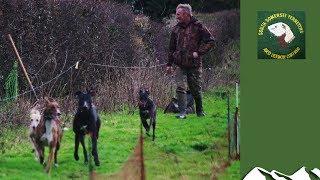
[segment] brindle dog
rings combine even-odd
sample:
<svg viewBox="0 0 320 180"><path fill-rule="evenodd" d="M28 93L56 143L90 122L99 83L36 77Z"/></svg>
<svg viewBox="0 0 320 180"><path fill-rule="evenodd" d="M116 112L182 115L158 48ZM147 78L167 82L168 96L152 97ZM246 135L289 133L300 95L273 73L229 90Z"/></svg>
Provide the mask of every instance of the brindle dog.
<svg viewBox="0 0 320 180"><path fill-rule="evenodd" d="M150 96L149 90L141 88L139 92L139 106L140 118L143 125L146 131L146 133L149 137L149 132L152 125L153 132L152 138L153 142L155 138L156 120L156 107L155 103L151 100L149 96ZM147 119L150 119L150 124L148 124Z"/></svg>

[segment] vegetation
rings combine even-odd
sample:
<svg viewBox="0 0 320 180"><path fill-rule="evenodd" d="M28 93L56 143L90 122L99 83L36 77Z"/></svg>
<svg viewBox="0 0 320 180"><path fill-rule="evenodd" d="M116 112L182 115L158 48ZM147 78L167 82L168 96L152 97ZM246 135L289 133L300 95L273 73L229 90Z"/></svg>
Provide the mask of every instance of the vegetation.
<svg viewBox="0 0 320 180"><path fill-rule="evenodd" d="M2 100L5 95L4 85L14 62L15 56L6 34L11 34L33 83L36 89L39 96L47 95L57 97L62 97L72 94L80 89L89 88L93 86L102 91L106 89L104 96L113 98L109 98L113 106L106 110L117 110L117 106L129 103L125 101L131 98L126 96L122 98L114 90L121 90L121 94L136 94L136 87L145 84L159 90L160 99L165 99L170 86L157 85L156 82L169 82L170 78L163 76L163 68L158 68L155 72L153 68L150 72L140 71L134 73L125 69L118 69L95 66L91 64L106 64L114 66L149 66L166 63L169 37L174 20L173 15L159 22L152 21L148 16L136 15L132 12L130 5L120 4L110 1L65 1L61 0L48 2L44 1L31 0L11 1L5 0L0 3L4 8L0 13L0 21L4 26L0 31L4 36L0 36L0 58L3 62L0 66L0 96ZM239 10L226 10L207 14L195 13L196 17L209 29L216 39L216 44L213 50L204 57L204 68L211 68L212 72L208 71L204 74L220 84L229 84L240 78L236 75L229 78L222 78L216 75L233 64L239 64L239 48L235 49L229 48L235 44L239 44L240 21ZM19 77L19 93L30 90L24 76ZM72 67L78 61L80 62L78 71ZM209 87L217 84L208 83ZM21 74L20 67L17 74Z"/></svg>
<svg viewBox="0 0 320 180"><path fill-rule="evenodd" d="M5 34L11 34L14 40L39 97L52 96L58 100L64 113L64 126L70 128L76 102L72 93L92 87L96 90L95 103L100 109L103 123L99 143L101 166L96 169L99 174L106 176L117 174L131 155L136 145L139 132L139 119L136 109L137 99L136 95L140 87L148 87L158 107L157 139L153 143L149 137L145 137L145 162L148 179L193 179L218 177L222 179L239 179L239 162L232 162L225 172L227 160L226 117L226 99L221 92L229 91L229 87L240 80L239 72L240 30L240 15L237 9L239 1L227 0L204 1L146 0L86 1L69 1L59 0L55 1L21 0L17 1L3 0L0 5L6 8L0 9L0 21L4 28L0 28L0 61L0 99L0 179L20 179L28 174L31 179L43 179L47 178L40 164L35 161L28 138L28 112L34 101L26 80L21 74L20 68L14 68L14 52ZM171 15L178 3L190 3L195 11L194 15L206 26L216 39L216 46L204 57L203 80L203 87L206 92L204 108L208 114L205 118L200 119L191 114L186 121L179 121L171 115L163 115L161 111L175 94L173 77L164 75L164 67L145 69L121 69L91 65L94 64L104 64L123 67L142 66L142 67L165 64L167 60L167 49L170 33L176 18ZM59 153L60 167L52 169L52 179L79 179L86 178L89 168L82 163L73 160L74 137L71 129L64 132L62 148ZM19 98L11 102L2 100L6 97L10 97L20 94ZM79 61L79 69L72 67ZM79 155L81 159L81 149Z"/></svg>
<svg viewBox="0 0 320 180"><path fill-rule="evenodd" d="M238 160L239 161L232 162L230 166L230 167L227 168L223 173L218 176L218 179L221 180L232 180L241 179L240 172L240 161Z"/></svg>
<svg viewBox="0 0 320 180"><path fill-rule="evenodd" d="M160 21L164 18L170 16L170 14L175 13L175 9L178 4L183 3L187 3L191 5L193 9L193 11L203 13L211 13L222 10L239 8L240 4L240 0L213 0L209 1L199 0L115 0L118 2L124 3L124 2L129 4L132 5L132 8L135 13L142 13L152 18L152 19Z"/></svg>
<svg viewBox="0 0 320 180"><path fill-rule="evenodd" d="M199 118L194 115L190 115L187 120L177 120L173 114L163 114L161 109L158 109L158 116L156 136L155 142L152 142L150 137L144 135L145 144L144 147L144 154L146 170L146 175L148 179L179 179L183 178L198 179L208 179L213 175L213 166L218 166L227 160L228 148L227 144L226 131L227 124L226 99L221 98L217 91L213 91L205 94L204 105L207 116L203 118ZM130 156L137 142L139 133L139 121L138 112L133 115L129 115L125 112L120 112L111 114L101 113L102 125L101 133L99 139L98 148L101 162L101 166L95 169L99 175L110 175L118 172ZM8 130L1 139L5 139L4 146L0 155L0 179L19 179L27 175L33 179L43 179L48 177L43 170L42 166L34 160L34 156L31 152L31 146L27 138L27 128L21 128L18 130ZM82 179L86 177L88 173L88 166L83 164L82 148L79 149L80 160L77 163L73 158L73 153L74 139L72 130L64 131L61 151L59 151L59 167L52 170L52 179ZM227 177L233 179L238 179L239 171L238 162L226 171L231 171L231 175L222 174L222 177ZM231 103L234 105L234 98Z"/></svg>
<svg viewBox="0 0 320 180"><path fill-rule="evenodd" d="M6 80L5 85L5 99L12 100L17 98L15 98L18 94L18 65L16 61L13 65L12 69L9 74Z"/></svg>

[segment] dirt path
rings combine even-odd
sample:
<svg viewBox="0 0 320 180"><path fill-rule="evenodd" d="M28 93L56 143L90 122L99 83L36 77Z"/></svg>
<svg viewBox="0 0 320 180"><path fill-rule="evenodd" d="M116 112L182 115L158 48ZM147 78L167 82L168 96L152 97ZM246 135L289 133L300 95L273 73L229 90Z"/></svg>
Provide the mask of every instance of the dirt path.
<svg viewBox="0 0 320 180"><path fill-rule="evenodd" d="M138 140L137 144L132 155L131 156L124 165L121 170L121 171L115 174L111 175L103 175L93 172L90 175L90 180L105 179L133 180L137 180L139 179L144 180L145 178L144 162L143 153L143 139L141 135Z"/></svg>
<svg viewBox="0 0 320 180"><path fill-rule="evenodd" d="M212 175L211 179L213 180L217 180L218 179L218 175L225 171L230 165L230 161L228 160L226 160L224 161L218 165L213 167L212 171Z"/></svg>

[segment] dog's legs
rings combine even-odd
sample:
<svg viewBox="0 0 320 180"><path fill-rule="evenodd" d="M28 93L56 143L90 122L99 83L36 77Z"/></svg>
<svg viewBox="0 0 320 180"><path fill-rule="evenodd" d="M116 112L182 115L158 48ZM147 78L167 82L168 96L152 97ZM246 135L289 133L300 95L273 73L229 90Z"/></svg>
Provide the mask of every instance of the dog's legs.
<svg viewBox="0 0 320 180"><path fill-rule="evenodd" d="M36 160L40 159L39 158L38 153L37 155L37 150L35 144L34 138L30 135L29 134L29 139L32 145L32 152L34 152Z"/></svg>
<svg viewBox="0 0 320 180"><path fill-rule="evenodd" d="M43 166L44 162L44 153L45 153L44 149L45 151L44 146L40 145L39 144L37 150L39 154L39 158L40 164L42 164Z"/></svg>
<svg viewBox="0 0 320 180"><path fill-rule="evenodd" d="M88 156L87 151L85 147L85 144L84 139L85 135L80 135L80 141L83 148L84 160L85 163L88 163Z"/></svg>
<svg viewBox="0 0 320 180"><path fill-rule="evenodd" d="M75 134L75 147L74 154L74 158L77 162L79 160L78 151L78 150L80 139L79 135L80 136L79 134Z"/></svg>
<svg viewBox="0 0 320 180"><path fill-rule="evenodd" d="M145 128L147 135L150 135L148 133L150 129L150 127L147 121L147 119L143 118L141 118L142 123L144 128Z"/></svg>
<svg viewBox="0 0 320 180"><path fill-rule="evenodd" d="M57 142L57 146L54 153L54 165L57 167L58 166L57 157L58 150L60 149L60 142Z"/></svg>
<svg viewBox="0 0 320 180"><path fill-rule="evenodd" d="M92 134L91 139L92 137L92 154L94 158L94 161L96 166L100 166L100 165L97 149L97 138L95 134Z"/></svg>
<svg viewBox="0 0 320 180"><path fill-rule="evenodd" d="M49 149L48 162L47 161L46 171L49 175L50 174L52 162L54 157L54 153L56 148L55 149L55 145L51 145Z"/></svg>
<svg viewBox="0 0 320 180"><path fill-rule="evenodd" d="M153 134L153 140L152 138L153 142L155 139L155 135L156 121L156 117L153 117L152 120L151 124L152 122Z"/></svg>
<svg viewBox="0 0 320 180"><path fill-rule="evenodd" d="M31 143L32 141L33 153L34 151L36 161L39 161L39 154L37 145L35 139L32 137L30 137Z"/></svg>
<svg viewBox="0 0 320 180"><path fill-rule="evenodd" d="M97 116L97 120L96 127L97 131L96 129L96 136L98 140L99 137L99 132L101 124L100 118L101 117Z"/></svg>
<svg viewBox="0 0 320 180"><path fill-rule="evenodd" d="M95 127L92 129L94 129L92 133L90 133L92 141L92 152L91 152L94 158L94 161L96 166L100 166L100 165L97 149L97 142L100 126L100 122L101 124L99 116L97 114L97 120L95 124Z"/></svg>

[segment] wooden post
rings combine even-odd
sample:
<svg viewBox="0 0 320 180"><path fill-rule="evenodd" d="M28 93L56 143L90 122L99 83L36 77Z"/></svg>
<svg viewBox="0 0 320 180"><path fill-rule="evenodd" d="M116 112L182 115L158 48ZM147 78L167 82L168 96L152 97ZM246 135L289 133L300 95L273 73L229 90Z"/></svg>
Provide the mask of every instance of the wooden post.
<svg viewBox="0 0 320 180"><path fill-rule="evenodd" d="M24 65L20 56L13 40L10 34L8 34L8 36L9 38L15 53L18 59L20 65L27 80L34 94L36 99L38 100L37 96L31 81L24 66Z"/></svg>

